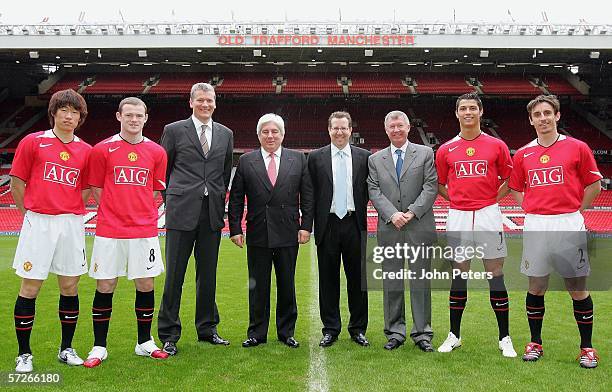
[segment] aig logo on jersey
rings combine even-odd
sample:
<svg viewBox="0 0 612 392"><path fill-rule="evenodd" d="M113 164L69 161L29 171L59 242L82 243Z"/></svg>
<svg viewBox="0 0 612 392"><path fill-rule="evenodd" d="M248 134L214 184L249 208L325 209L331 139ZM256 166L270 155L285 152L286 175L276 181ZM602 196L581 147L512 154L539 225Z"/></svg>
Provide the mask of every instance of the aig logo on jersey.
<svg viewBox="0 0 612 392"><path fill-rule="evenodd" d="M455 172L457 178L470 177L479 177L487 175L488 163L486 160L473 160L469 161L459 161L455 162Z"/></svg>
<svg viewBox="0 0 612 392"><path fill-rule="evenodd" d="M149 169L136 167L124 166L114 166L114 176L115 184L119 185L124 184L142 186L146 186L148 179Z"/></svg>
<svg viewBox="0 0 612 392"><path fill-rule="evenodd" d="M51 162L45 162L44 175L43 180L61 184L76 187L76 186L80 171L79 169L64 166Z"/></svg>
<svg viewBox="0 0 612 392"><path fill-rule="evenodd" d="M563 184L564 181L563 168L562 166L555 166L546 168L534 169L528 171L528 179L530 187L547 186L552 185Z"/></svg>

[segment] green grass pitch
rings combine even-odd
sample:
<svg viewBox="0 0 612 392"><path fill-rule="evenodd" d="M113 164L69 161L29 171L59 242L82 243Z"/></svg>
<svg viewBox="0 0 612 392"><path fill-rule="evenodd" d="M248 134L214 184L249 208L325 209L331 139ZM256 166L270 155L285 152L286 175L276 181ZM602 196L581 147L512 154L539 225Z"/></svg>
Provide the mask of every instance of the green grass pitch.
<svg viewBox="0 0 612 392"><path fill-rule="evenodd" d="M181 310L183 334L178 344L180 354L163 362L134 355L136 332L133 283L122 278L115 294L108 344L109 358L97 369L69 368L56 360L60 334L60 325L57 318L58 291L55 277L51 275L45 284L37 301L37 311L32 337L35 372L60 372L64 380L60 386L40 387L44 390L83 391L113 391L154 389L167 391L266 390L298 391L311 390L354 391L469 391L520 390L545 391L609 391L612 375L610 364L612 297L610 291L593 292L595 312L594 344L601 354L600 366L594 370L581 369L577 363L579 338L568 293L551 291L546 298L547 307L543 333L545 355L538 363L523 363L520 358L503 358L497 348L497 328L486 290L471 291L462 326L463 347L449 354L422 353L408 341L400 349L388 352L382 348L386 340L383 333L382 293L376 290L369 295L369 327L367 335L372 345L365 349L351 342L346 331L342 332L339 342L327 349L318 348L321 325L318 313L317 274L313 244L301 246L297 265L296 282L299 313L295 337L301 344L300 349L290 349L275 340L274 314L272 314L268 343L253 349L243 349L240 344L245 338L248 319L246 251L236 248L228 239L222 239L217 282L217 301L221 318L219 334L232 342L228 348L197 342L194 325L194 266L191 262L185 282ZM3 339L0 361L0 374L13 371L17 349L12 314L20 282L11 267L17 237L0 237L0 335ZM85 275L80 285L81 314L73 345L83 358L92 346L91 305L96 284ZM529 338L527 321L524 312L524 290L511 291L511 335L519 356ZM434 347L440 346L448 331L447 291L433 292L433 309ZM158 309L163 286L163 274L156 282L156 305ZM347 319L346 296L343 291L341 300L344 325ZM520 240L509 240L510 252L520 251ZM3 385L2 390L27 390ZM87 241L90 252L93 239L89 236ZM519 269L516 265L507 265L506 269ZM157 341L155 321L152 332ZM272 310L275 302L273 287Z"/></svg>

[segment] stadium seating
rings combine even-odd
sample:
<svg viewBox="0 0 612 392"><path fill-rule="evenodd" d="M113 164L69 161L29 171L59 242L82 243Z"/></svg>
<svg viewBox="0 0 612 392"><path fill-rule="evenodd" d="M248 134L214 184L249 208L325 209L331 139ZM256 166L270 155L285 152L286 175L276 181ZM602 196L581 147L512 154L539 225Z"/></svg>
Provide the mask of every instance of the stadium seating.
<svg viewBox="0 0 612 392"><path fill-rule="evenodd" d="M482 85L482 89L485 94L504 94L515 95L519 94L530 95L542 94L542 90L530 83L529 80L522 75L506 74L483 74L477 78Z"/></svg>
<svg viewBox="0 0 612 392"><path fill-rule="evenodd" d="M408 88L402 84L401 80L404 76L404 74L391 73L355 73L350 76L351 84L349 88L349 93L378 95L393 94L406 94L411 92Z"/></svg>

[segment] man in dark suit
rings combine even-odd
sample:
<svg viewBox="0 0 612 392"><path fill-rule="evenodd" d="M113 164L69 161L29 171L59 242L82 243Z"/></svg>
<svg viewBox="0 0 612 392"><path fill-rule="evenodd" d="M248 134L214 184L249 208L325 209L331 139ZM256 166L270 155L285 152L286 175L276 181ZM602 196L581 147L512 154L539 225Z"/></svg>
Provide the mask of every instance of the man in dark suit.
<svg viewBox="0 0 612 392"><path fill-rule="evenodd" d="M436 240L435 223L432 207L437 195L437 176L434 164L433 151L430 147L409 143L408 138L410 127L407 115L400 111L392 111L386 115L384 122L385 130L390 141L390 146L369 156L369 175L368 180L369 196L378 213L377 241L379 246L388 247L406 244L419 252L409 261L410 270L414 272L416 278L410 281L410 298L413 323L410 336L418 348L425 352L433 352L431 341L433 337L433 331L431 327L431 292L429 280L420 278L422 273L430 270L430 258L422 247L433 244ZM388 341L384 348L388 350L396 349L404 343L406 335L404 280L389 278L383 280L384 331ZM383 271L396 274L403 269L405 258L396 257L383 260Z"/></svg>
<svg viewBox="0 0 612 392"><path fill-rule="evenodd" d="M368 346L369 342L365 336L368 320L368 305L365 278L365 251L367 236L367 226L366 211L369 198L367 186L369 151L349 145L352 129L352 122L349 112L333 112L328 119L328 128L331 144L310 153L308 162L315 198L315 209L314 232L317 251L319 274L319 294L320 316L323 324L322 337L319 345L323 347L331 346L337 339L341 329L341 321L339 305L340 291L340 262L342 257L347 283L347 292L350 317L348 329L353 341L362 346Z"/></svg>
<svg viewBox="0 0 612 392"><path fill-rule="evenodd" d="M224 223L224 203L231 176L233 145L233 134L230 129L211 120L216 107L214 87L206 83L197 83L191 88L190 105L194 113L190 118L165 125L161 141L168 154L167 185L165 194L166 212L166 261L167 265L165 285L158 320L158 332L160 340L164 342L164 350L171 355L177 354L176 342L180 339L181 327L179 313L183 282L189 258L193 249L196 265L196 307L195 324L199 340L218 345L230 345L216 333L219 316L215 300L217 262L221 233Z"/></svg>
<svg viewBox="0 0 612 392"><path fill-rule="evenodd" d="M244 211L245 195L247 199L246 232L247 258L249 277L249 326L243 347L253 347L266 342L270 313L270 289L272 264L275 270L277 287L276 327L278 340L295 349L300 345L294 338L295 323L297 318L297 308L295 290L295 268L299 244L304 244L309 241L313 220L313 196L306 158L303 153L281 147L285 132L283 118L271 113L261 117L256 125L261 148L241 156L232 184L228 211L231 241L242 248L245 242L241 224ZM300 207L303 215L300 221Z"/></svg>

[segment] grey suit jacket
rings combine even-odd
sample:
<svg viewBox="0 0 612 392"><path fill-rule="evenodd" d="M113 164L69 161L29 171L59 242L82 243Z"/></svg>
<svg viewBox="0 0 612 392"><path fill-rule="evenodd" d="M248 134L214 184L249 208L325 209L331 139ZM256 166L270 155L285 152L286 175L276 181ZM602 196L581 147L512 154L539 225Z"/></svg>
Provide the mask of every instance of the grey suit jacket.
<svg viewBox="0 0 612 392"><path fill-rule="evenodd" d="M409 143L406 152L400 176L399 185L390 146L370 156L368 164L369 168L368 185L369 196L379 215L377 233L380 240L395 242L408 240L414 244L432 244L436 239L434 215L432 209L437 193L437 175L434 164L434 156L433 151L430 147ZM391 222L391 216L396 212L409 210L414 213L415 217L399 231L395 227Z"/></svg>
<svg viewBox="0 0 612 392"><path fill-rule="evenodd" d="M209 152L205 157L193 122L191 118L165 125L161 140L161 144L166 150L168 157L166 191L164 197L166 205L166 225L167 229L184 230L194 230L198 224L205 190L205 186L208 191L208 202L210 226L212 230L221 230L224 225L225 199L231 176L233 147L233 132L223 125L215 122L212 123L212 138Z"/></svg>

